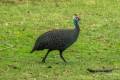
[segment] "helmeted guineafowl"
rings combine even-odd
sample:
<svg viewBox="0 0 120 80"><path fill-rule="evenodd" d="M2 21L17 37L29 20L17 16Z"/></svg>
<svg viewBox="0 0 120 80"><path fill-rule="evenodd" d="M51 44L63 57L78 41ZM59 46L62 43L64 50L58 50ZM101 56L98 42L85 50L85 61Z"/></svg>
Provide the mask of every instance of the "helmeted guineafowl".
<svg viewBox="0 0 120 80"><path fill-rule="evenodd" d="M47 32L38 37L38 39L37 39L33 48L31 52L31 53L35 51L46 49L48 49L48 51L42 60L42 62L46 62L45 61L50 51L55 50L59 50L61 59L65 62L66 62L66 61L63 56L62 54L64 50L68 48L70 46L77 40L80 30L79 26L79 22L80 18L76 15L78 14L74 14L73 20L74 26L76 28L72 29L57 29L50 31Z"/></svg>

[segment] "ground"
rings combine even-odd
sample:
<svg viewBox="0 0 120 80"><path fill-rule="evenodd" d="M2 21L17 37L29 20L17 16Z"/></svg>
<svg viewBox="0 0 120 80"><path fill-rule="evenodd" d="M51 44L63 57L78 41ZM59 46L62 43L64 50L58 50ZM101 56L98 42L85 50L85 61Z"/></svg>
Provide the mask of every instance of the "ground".
<svg viewBox="0 0 120 80"><path fill-rule="evenodd" d="M104 68L102 67L109 68L120 68L120 0L55 0L28 0L1 0L0 3L0 80L120 80L120 70L113 70L112 72L106 73L105 72L91 73L87 71L87 68L95 69ZM41 63L41 60L47 51L47 50L36 52L32 54L30 52L32 48L37 37L46 31L54 29L73 28L72 16L76 12L81 18L80 26L81 30L79 37L76 43L69 48L64 52L64 56L68 63L66 64L60 59L58 51L54 51L50 53L45 64Z"/></svg>

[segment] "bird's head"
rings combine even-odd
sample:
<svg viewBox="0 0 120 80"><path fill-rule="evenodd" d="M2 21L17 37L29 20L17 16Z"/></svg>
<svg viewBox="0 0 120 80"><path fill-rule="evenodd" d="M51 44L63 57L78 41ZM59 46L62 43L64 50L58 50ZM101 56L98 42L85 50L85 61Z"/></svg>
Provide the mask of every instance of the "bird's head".
<svg viewBox="0 0 120 80"><path fill-rule="evenodd" d="M73 22L75 26L78 26L79 25L80 17L76 14L74 14L73 18Z"/></svg>

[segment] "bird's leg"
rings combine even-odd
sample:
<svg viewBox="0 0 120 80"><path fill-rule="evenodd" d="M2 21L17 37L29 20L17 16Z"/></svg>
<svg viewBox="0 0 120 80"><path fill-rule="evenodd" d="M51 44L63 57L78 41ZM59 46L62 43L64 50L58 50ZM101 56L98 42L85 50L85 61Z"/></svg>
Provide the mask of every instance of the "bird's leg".
<svg viewBox="0 0 120 80"><path fill-rule="evenodd" d="M45 63L45 61L48 55L51 50L48 50L48 51L42 60L43 63Z"/></svg>
<svg viewBox="0 0 120 80"><path fill-rule="evenodd" d="M64 51L60 51L60 56L62 60L66 63L66 61L63 56L62 53Z"/></svg>

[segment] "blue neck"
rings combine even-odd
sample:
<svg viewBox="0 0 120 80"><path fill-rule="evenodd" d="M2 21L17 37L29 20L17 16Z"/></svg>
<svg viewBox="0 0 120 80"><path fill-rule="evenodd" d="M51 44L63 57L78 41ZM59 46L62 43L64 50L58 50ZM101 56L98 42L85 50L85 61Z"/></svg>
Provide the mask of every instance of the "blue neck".
<svg viewBox="0 0 120 80"><path fill-rule="evenodd" d="M73 20L74 25L76 30L80 31L78 30L80 30L79 26L79 22L75 20Z"/></svg>
<svg viewBox="0 0 120 80"><path fill-rule="evenodd" d="M79 25L79 21L75 19L73 19L74 27L75 27L73 31L73 41L76 41L79 35L80 30Z"/></svg>

